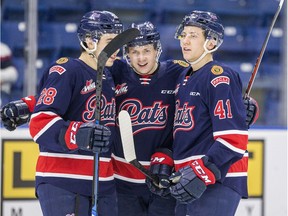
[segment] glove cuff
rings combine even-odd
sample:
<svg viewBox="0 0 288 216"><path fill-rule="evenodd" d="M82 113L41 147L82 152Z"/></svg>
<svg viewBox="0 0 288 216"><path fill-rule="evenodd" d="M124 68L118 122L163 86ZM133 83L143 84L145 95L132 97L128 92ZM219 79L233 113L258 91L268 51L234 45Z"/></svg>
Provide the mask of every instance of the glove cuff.
<svg viewBox="0 0 288 216"><path fill-rule="evenodd" d="M67 150L74 150L78 149L77 141L76 139L76 135L80 127L83 123L81 122L72 121L68 126L68 128L63 128L60 130L59 139L60 144Z"/></svg>
<svg viewBox="0 0 288 216"><path fill-rule="evenodd" d="M28 107L30 112L32 113L33 112L36 105L36 101L35 96L28 96L24 98L21 98L22 101L25 102Z"/></svg>
<svg viewBox="0 0 288 216"><path fill-rule="evenodd" d="M172 157L172 151L166 148L158 148L155 153L151 156L151 166L157 164L164 164L173 167L174 165L174 161Z"/></svg>
<svg viewBox="0 0 288 216"><path fill-rule="evenodd" d="M221 172L215 164L211 162L210 161L208 156L205 156L201 158L205 166L214 174L216 181L221 179Z"/></svg>
<svg viewBox="0 0 288 216"><path fill-rule="evenodd" d="M192 162L190 165L193 170L198 177L199 178L206 184L206 186L211 184L215 184L216 180L218 180L221 178L221 174L220 170L216 167L216 165L210 162L209 161L209 157L205 156L203 158L192 161Z"/></svg>

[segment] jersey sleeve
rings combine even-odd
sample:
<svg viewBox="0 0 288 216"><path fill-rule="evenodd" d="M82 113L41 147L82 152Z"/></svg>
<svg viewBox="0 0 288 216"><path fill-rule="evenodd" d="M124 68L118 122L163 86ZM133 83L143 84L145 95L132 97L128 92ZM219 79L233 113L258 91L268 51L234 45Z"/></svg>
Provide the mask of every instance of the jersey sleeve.
<svg viewBox="0 0 288 216"><path fill-rule="evenodd" d="M72 69L71 71L68 65L58 65L56 64L50 68L47 78L43 83L34 111L31 117L29 129L30 129L30 133L34 141L39 144L43 147L55 151L62 152L65 150L59 145L58 140L59 134L62 127L67 127L70 123L65 121L65 113L69 106L73 91L73 83L75 83L76 76Z"/></svg>
<svg viewBox="0 0 288 216"><path fill-rule="evenodd" d="M228 170L231 165L242 158L246 151L248 142L248 132L245 123L245 119L246 115L244 105L242 99L242 84L238 74L228 68L224 68L225 71L219 75L214 75L212 72L209 79L206 101L207 105L208 103L210 117L212 121L213 135L215 141L209 150L207 154L216 165L224 170ZM219 68L212 68L212 70L223 70L223 68L219 66Z"/></svg>

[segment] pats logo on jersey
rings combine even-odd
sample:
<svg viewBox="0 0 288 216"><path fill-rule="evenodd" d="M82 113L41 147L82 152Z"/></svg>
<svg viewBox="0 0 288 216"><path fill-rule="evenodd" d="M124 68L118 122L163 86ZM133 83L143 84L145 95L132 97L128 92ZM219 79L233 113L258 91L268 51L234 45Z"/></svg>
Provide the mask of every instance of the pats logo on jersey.
<svg viewBox="0 0 288 216"><path fill-rule="evenodd" d="M86 94L96 89L95 82L94 83L92 79L89 80L86 80L86 84L85 85L81 91L80 93L82 94Z"/></svg>
<svg viewBox="0 0 288 216"><path fill-rule="evenodd" d="M189 106L189 104L187 102L180 106L180 102L178 99L176 102L176 109L174 119L174 133L173 131L174 136L177 131L190 131L194 128L195 124L193 113L193 111L195 108L195 106Z"/></svg>
<svg viewBox="0 0 288 216"><path fill-rule="evenodd" d="M56 66L52 66L49 70L49 74L50 74L54 72L59 73L57 74L61 75L67 70L63 67L58 65L54 65Z"/></svg>
<svg viewBox="0 0 288 216"><path fill-rule="evenodd" d="M121 83L123 84L118 84L115 89L115 95L118 96L125 94L128 92L128 88L127 83Z"/></svg>
<svg viewBox="0 0 288 216"><path fill-rule="evenodd" d="M163 102L162 101L158 101L154 103L150 106L145 106L142 101L139 100L134 98L128 98L123 101L119 106L119 110L125 110L130 114L132 126L133 126L133 133L134 135L143 131L148 130L161 130L167 127L168 117L168 109L170 105L163 104Z"/></svg>
<svg viewBox="0 0 288 216"><path fill-rule="evenodd" d="M219 75L223 73L223 68L221 66L215 65L214 65L211 70L211 72L215 75Z"/></svg>

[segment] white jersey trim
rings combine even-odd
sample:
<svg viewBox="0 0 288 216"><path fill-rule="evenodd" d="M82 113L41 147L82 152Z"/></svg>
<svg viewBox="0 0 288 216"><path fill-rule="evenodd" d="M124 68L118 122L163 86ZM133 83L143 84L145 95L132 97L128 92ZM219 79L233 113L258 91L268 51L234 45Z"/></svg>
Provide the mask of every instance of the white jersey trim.
<svg viewBox="0 0 288 216"><path fill-rule="evenodd" d="M238 130L224 130L226 131L221 131L213 132L213 136L216 137L214 136L229 135L237 134L244 135L248 135L248 131Z"/></svg>
<svg viewBox="0 0 288 216"><path fill-rule="evenodd" d="M85 155L73 154L57 153L44 152L40 152L39 156L50 157L66 158L75 159L79 159L84 160L82 159L89 160L94 160L94 157L93 156ZM103 162L110 162L111 160L111 158L101 157L99 157L99 160Z"/></svg>
<svg viewBox="0 0 288 216"><path fill-rule="evenodd" d="M70 174L57 173L41 172L36 172L36 176L43 177L54 177L67 178L76 179L89 180L93 180L93 176L82 175Z"/></svg>
<svg viewBox="0 0 288 216"><path fill-rule="evenodd" d="M36 172L36 176L41 177L51 177L56 178L54 177L61 178L68 178L72 179L87 180L93 180L93 176L81 175L69 174L57 173L41 172ZM114 176L111 176L107 177L99 177L99 181L110 181L114 180Z"/></svg>
<svg viewBox="0 0 288 216"><path fill-rule="evenodd" d="M116 156L112 153L111 157L112 157L117 161L119 161L125 163L130 164L130 163L126 161L126 159ZM150 160L149 162L145 161L139 161L142 165L146 166L150 166Z"/></svg>
<svg viewBox="0 0 288 216"><path fill-rule="evenodd" d="M117 179L133 183L141 184L145 183L145 179L140 179L128 178L123 176L117 175L119 174L114 174L114 177Z"/></svg>
<svg viewBox="0 0 288 216"><path fill-rule="evenodd" d="M226 177L241 177L248 176L247 172L229 172L231 173L227 173Z"/></svg>
<svg viewBox="0 0 288 216"><path fill-rule="evenodd" d="M40 152L39 156L51 157L66 158L75 159L79 159L94 160L93 156L81 155L72 154L58 153L42 152Z"/></svg>
<svg viewBox="0 0 288 216"><path fill-rule="evenodd" d="M195 155L184 159L178 160L174 160L174 163L177 164L182 164L190 161L193 160L199 159L203 157L204 156L206 155Z"/></svg>

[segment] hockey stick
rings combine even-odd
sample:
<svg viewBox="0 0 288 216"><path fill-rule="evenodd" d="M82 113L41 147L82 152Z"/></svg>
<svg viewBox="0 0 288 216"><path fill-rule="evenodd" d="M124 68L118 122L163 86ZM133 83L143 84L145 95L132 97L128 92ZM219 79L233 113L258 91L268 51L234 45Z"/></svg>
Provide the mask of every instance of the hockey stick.
<svg viewBox="0 0 288 216"><path fill-rule="evenodd" d="M95 120L96 124L100 124L101 110L101 104L102 86L102 82L103 72L107 61L110 57L110 56L124 45L126 44L135 38L140 34L139 30L135 28L131 28L123 32L115 37L101 52L98 57L97 67L96 90L96 97L95 116ZM97 206L98 184L98 178L99 156L97 152L94 155L94 166L93 183L92 194L93 192L92 199L92 216L96 216L97 214Z"/></svg>
<svg viewBox="0 0 288 216"><path fill-rule="evenodd" d="M263 44L259 55L254 66L253 71L249 80L249 82L245 92L244 98L245 98L249 97L252 86L254 82L263 56L265 51L271 34L275 23L280 12L283 4L284 2L284 0L280 0L278 8L274 16L268 32L267 31L266 37Z"/></svg>
<svg viewBox="0 0 288 216"><path fill-rule="evenodd" d="M136 168L140 171L147 177L156 185L159 185L159 177L153 174L148 170L137 160L135 150L133 135L132 128L131 119L129 113L125 110L121 110L118 117L119 119L119 124L121 137L124 155L126 161L133 165Z"/></svg>

